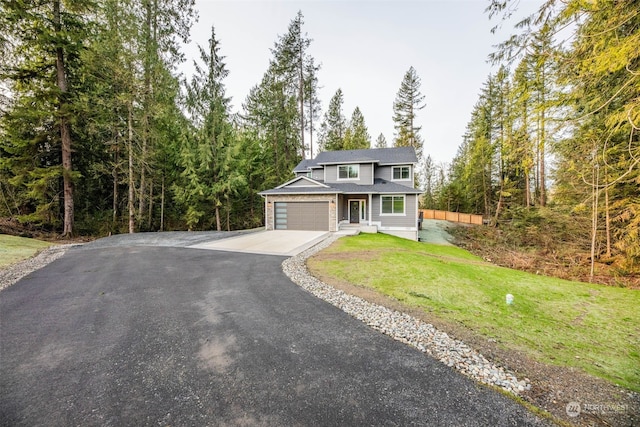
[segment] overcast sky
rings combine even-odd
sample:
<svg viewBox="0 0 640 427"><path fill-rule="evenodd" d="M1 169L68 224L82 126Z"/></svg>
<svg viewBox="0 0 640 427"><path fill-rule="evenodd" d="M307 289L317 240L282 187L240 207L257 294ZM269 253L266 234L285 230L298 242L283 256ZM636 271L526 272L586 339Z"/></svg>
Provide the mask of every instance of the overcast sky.
<svg viewBox="0 0 640 427"><path fill-rule="evenodd" d="M300 9L304 16L304 30L312 40L309 52L322 67L318 75L323 113L336 90L341 87L344 95L344 115L349 119L355 107L359 105L373 142L382 132L390 145L394 135L392 106L403 77L411 65L415 68L422 81L421 91L425 96L426 107L417 114L424 142L424 155L430 154L436 162L450 162L455 155L480 89L490 72L496 72L486 60L494 45L504 40L512 30L510 22L499 35L490 34L490 29L494 24L483 11L489 0L435 0L405 1L353 0L331 1L317 0L293 1L195 0L200 20L192 29L191 44L185 47L187 61L182 70L188 77L192 71L192 61L198 57L196 43L206 47L213 24L230 74L225 81L228 95L232 97L233 112L239 111L250 89L260 81L268 66L272 48L278 36L286 33L290 22ZM535 10L540 1L520 1L522 12Z"/></svg>

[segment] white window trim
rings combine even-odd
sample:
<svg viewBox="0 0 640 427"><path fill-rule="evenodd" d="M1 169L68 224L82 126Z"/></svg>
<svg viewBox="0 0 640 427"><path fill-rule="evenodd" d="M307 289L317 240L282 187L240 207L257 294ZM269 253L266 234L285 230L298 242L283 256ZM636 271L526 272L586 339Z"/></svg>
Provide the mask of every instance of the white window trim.
<svg viewBox="0 0 640 427"><path fill-rule="evenodd" d="M411 166L407 165L400 165L396 166L392 166L391 175L391 181L411 181L412 179ZM403 178L395 179L394 176L394 170L396 169L400 169L403 168L408 168L409 170L409 177L407 178ZM399 174L402 175L402 174L403 173Z"/></svg>
<svg viewBox="0 0 640 427"><path fill-rule="evenodd" d="M351 181L360 180L360 165L358 164L342 164L337 166L336 172L337 176L337 181ZM359 175L355 178L340 178L340 168L342 167L355 167L357 171L357 175Z"/></svg>
<svg viewBox="0 0 640 427"><path fill-rule="evenodd" d="M407 204L406 195L402 194L387 194L383 195L380 195L380 216L406 216L406 206ZM393 205L393 198L396 197L402 197L403 199L403 212L401 213L383 213L383 198L385 197L392 197L392 207Z"/></svg>

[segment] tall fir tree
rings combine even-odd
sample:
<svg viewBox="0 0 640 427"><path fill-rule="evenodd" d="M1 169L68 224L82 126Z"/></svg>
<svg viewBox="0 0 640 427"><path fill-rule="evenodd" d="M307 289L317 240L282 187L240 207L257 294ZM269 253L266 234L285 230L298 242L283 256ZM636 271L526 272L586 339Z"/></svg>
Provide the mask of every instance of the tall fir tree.
<svg viewBox="0 0 640 427"><path fill-rule="evenodd" d="M415 69L411 66L405 74L393 105L393 116L394 126L396 133L394 140L394 146L398 147L407 146L413 146L419 159L422 159L423 141L420 134L421 126L417 126L416 116L418 112L425 107L424 98L420 91L421 81Z"/></svg>
<svg viewBox="0 0 640 427"><path fill-rule="evenodd" d="M15 189L17 213L22 220L55 227L62 222L62 234L68 238L74 231L74 181L79 177L73 168L74 136L73 124L77 116L78 87L81 71L80 56L86 45L90 28L88 19L95 6L91 0L77 0L73 1L51 0L24 7L20 2L3 2L0 11L0 29L3 34L2 43L8 54L0 69L0 79L7 84L12 98L0 120L3 136L0 146L1 157L0 168L8 178L8 183ZM62 193L62 203L58 198Z"/></svg>
<svg viewBox="0 0 640 427"><path fill-rule="evenodd" d="M343 149L367 149L371 147L371 139L366 126L364 117L362 114L360 109L356 106L352 114L347 131L344 138Z"/></svg>
<svg viewBox="0 0 640 427"><path fill-rule="evenodd" d="M229 116L230 98L226 97L224 81L228 74L213 26L207 50L199 46L201 64L194 61L195 72L187 88L186 106L192 122L193 134L188 136L182 148L178 162L182 169L183 181L173 187L178 200L186 206L186 222L190 228L197 226L206 215L212 213L209 217L214 217L217 231L222 231L221 207L244 181L238 170L231 167L231 163L238 154L234 152L236 146ZM228 203L224 206L229 209Z"/></svg>
<svg viewBox="0 0 640 427"><path fill-rule="evenodd" d="M329 151L342 150L344 147L344 141L348 126L342 111L343 99L343 91L339 88L330 100L329 105L321 125L319 147L319 151Z"/></svg>

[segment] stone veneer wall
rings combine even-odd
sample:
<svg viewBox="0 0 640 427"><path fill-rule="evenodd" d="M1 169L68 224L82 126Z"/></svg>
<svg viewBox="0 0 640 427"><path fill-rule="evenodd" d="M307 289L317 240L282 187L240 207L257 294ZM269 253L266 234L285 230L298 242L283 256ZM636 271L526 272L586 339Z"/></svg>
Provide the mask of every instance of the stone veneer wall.
<svg viewBox="0 0 640 427"><path fill-rule="evenodd" d="M316 195L310 194L308 195L270 195L266 196L265 205L266 203L265 214L265 230L274 230L274 206L275 202L315 201L329 201L329 231L337 231L336 226L337 194L320 194Z"/></svg>

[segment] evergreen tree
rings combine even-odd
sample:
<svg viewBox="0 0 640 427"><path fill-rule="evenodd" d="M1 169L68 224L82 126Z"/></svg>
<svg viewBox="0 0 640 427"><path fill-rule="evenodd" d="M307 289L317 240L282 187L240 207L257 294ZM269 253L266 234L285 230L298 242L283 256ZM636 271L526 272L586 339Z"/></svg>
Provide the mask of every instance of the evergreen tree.
<svg viewBox="0 0 640 427"><path fill-rule="evenodd" d="M314 144L313 140L316 129L315 125L321 113L321 107L320 100L318 96L318 82L317 73L321 67L315 65L313 57L310 57L306 67L306 72L307 78L305 82L305 96L307 104L306 113L306 123L309 130L309 158L314 158Z"/></svg>
<svg viewBox="0 0 640 427"><path fill-rule="evenodd" d="M297 125L299 136L299 154L304 157L310 146L305 141L305 135L307 131L307 123L312 128L314 113L317 113L317 79L316 74L319 69L314 63L313 58L307 53L312 40L301 30L304 24L302 11L298 11L295 18L290 22L287 33L279 37L272 50L273 58L271 65L274 72L283 78L286 93L295 98L297 106ZM311 117L311 122L307 119ZM308 107L309 111L305 112Z"/></svg>
<svg viewBox="0 0 640 427"><path fill-rule="evenodd" d="M387 148L387 141L383 133L380 133L377 138L375 144L375 148Z"/></svg>
<svg viewBox="0 0 640 427"><path fill-rule="evenodd" d="M319 151L328 151L343 150L345 135L348 127L346 120L342 112L343 94L342 90L338 89L331 99L327 111L324 116L324 119L321 125L319 147Z"/></svg>
<svg viewBox="0 0 640 427"><path fill-rule="evenodd" d="M359 108L357 105L353 112L344 140L343 149L367 149L371 147L371 139L368 133L364 118Z"/></svg>
<svg viewBox="0 0 640 427"><path fill-rule="evenodd" d="M394 127L396 131L394 142L394 146L398 147L405 146L410 146L415 148L418 159L422 158L423 141L419 133L421 126L417 126L416 119L417 112L425 107L424 98L420 91L421 82L415 68L411 67L405 74L393 105L393 114Z"/></svg>
<svg viewBox="0 0 640 427"><path fill-rule="evenodd" d="M192 121L193 135L188 136L182 148L178 162L182 167L182 175L184 180L173 188L179 201L186 205L186 222L190 228L196 226L207 213L214 212L217 230L222 231L221 209L224 205L229 212L229 198L243 182L238 170L232 167L235 158L239 157L229 117L230 98L226 97L223 80L228 74L224 61L224 57L220 55L219 44L215 36L215 31L212 26L208 50L199 46L201 65L194 60L195 73L187 89L186 105Z"/></svg>
<svg viewBox="0 0 640 427"><path fill-rule="evenodd" d="M76 117L77 87L81 66L78 60L88 37L88 16L94 7L93 2L86 0L65 1L53 0L27 6L17 2L3 2L0 11L0 29L3 35L1 44L9 51L0 71L0 80L8 84L13 100L5 101L6 114L2 114L0 125L4 137L0 144L2 155L0 166L9 183L15 190L17 211L23 221L57 226L62 212L62 235L69 237L74 231L74 181L79 175L73 170L74 132L72 125ZM59 200L59 193L63 195L62 204Z"/></svg>

